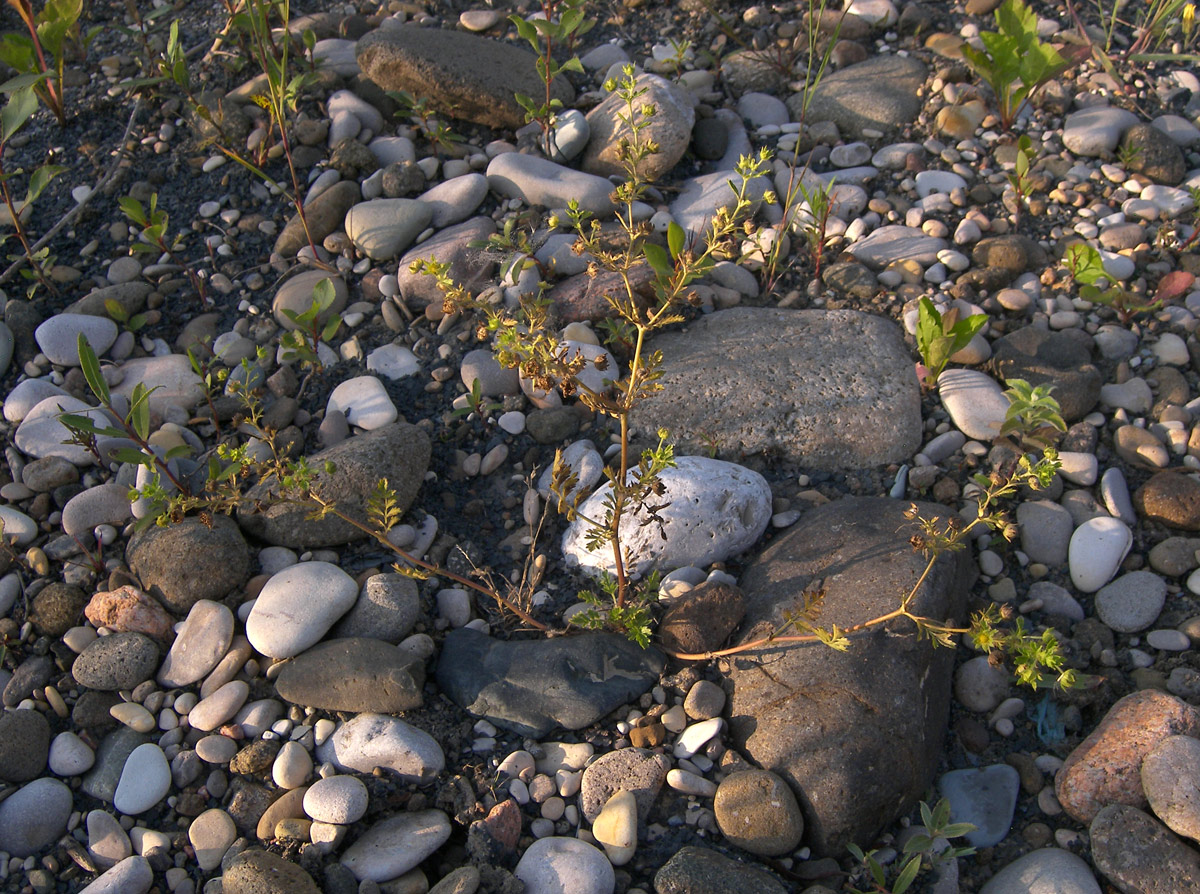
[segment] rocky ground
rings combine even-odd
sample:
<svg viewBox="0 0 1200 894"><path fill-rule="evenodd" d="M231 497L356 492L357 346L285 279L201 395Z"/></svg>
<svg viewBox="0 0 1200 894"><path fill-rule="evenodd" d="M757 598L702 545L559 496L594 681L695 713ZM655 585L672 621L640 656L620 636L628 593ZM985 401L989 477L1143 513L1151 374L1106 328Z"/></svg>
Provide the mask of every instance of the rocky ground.
<svg viewBox="0 0 1200 894"><path fill-rule="evenodd" d="M6 447L0 589L0 890L16 892L658 892L837 892L870 885L845 846L856 841L890 864L923 822L915 804L946 798L977 853L944 862L909 890L1020 894L1200 891L1200 667L1200 430L1193 429L1200 353L1192 187L1200 184L1200 80L1183 64L1072 68L1017 119L1037 150L1027 208L1017 208L1008 179L1017 150L961 58L961 46L992 26L992 0L950 5L856 0L819 89L803 101L808 3L600 3L578 49L585 72L556 87L564 103L554 160L541 157L512 94L538 87L506 15L530 5L435 3L292 11L294 28L315 33L317 61L290 125L316 255L285 197L224 157L173 84L129 92L177 19L194 86L240 151L271 143L236 32L214 46L224 7L193 0L154 18L143 42L130 5L92 4L84 21L107 26L68 68L65 126L43 110L3 148L4 171L65 165L27 218L34 239L71 215L49 241L48 285L8 272L0 344ZM681 461L667 473L666 525L628 532L636 567L663 571L657 644L645 650L612 633L537 634L445 575L419 583L394 571L394 555L337 518L313 519L256 483L239 510L135 530L147 503L129 498L140 473L102 442L105 463L70 443L59 417L95 404L78 364L77 335L94 345L118 404L150 385L152 445L190 448L172 460L179 477L201 476L218 442L264 449L235 418L241 403L191 371L188 347L254 385L278 445L320 470L316 490L358 518L378 478L387 477L405 513L389 541L458 573L511 582L533 618L559 629L605 559L548 508L547 469L560 448L589 493L616 443L610 422L501 370L472 318L446 314L432 280L410 273L410 261L436 256L471 290L510 302L548 280L554 325L591 357L607 306L569 232L547 223L571 198L610 221L616 110L600 86L624 62L635 62L654 106L655 187L636 211L662 234L671 220L698 235L729 198L738 156L770 148L773 172L745 186L759 207L739 250L696 286L697 308L651 344L664 355L662 389L632 416L635 449L668 427ZM717 660L682 662L668 656L756 640L821 587L824 623L847 626L891 610L925 568L903 510L970 518L979 492L971 477L1013 461L998 437L1011 379L1052 384L1068 425L1053 486L1012 500L1016 542L983 536L936 562L913 603L922 614L959 623L990 602L1010 607L1034 633L1050 631L1086 685L1068 692L1024 689L970 648L935 649L902 623L854 637L848 652L776 645ZM914 373L918 297L989 320L929 392ZM1167 305L1128 318L1081 298L1061 259L1081 239L1101 249L1106 272L1136 298L1170 293ZM765 197L800 177L834 182L822 284L804 238ZM333 280L339 328L314 367L285 359L279 343L322 279ZM117 198L155 196L180 236L175 258L142 252ZM513 219L531 234L537 263L505 275L507 258L471 246ZM457 137L433 142L429 122L400 115L388 89L423 97ZM1080 43L1063 6L1036 4L1044 38ZM262 161L271 177L287 178L278 145ZM764 252L780 241L783 264L764 270ZM613 345L609 370L630 359Z"/></svg>

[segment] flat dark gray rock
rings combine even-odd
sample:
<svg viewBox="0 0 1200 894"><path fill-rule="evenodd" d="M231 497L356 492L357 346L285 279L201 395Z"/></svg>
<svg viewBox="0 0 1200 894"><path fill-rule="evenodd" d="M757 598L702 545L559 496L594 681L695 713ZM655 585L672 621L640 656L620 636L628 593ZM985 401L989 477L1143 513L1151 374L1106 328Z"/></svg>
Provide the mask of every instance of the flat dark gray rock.
<svg viewBox="0 0 1200 894"><path fill-rule="evenodd" d="M396 493L397 507L402 514L414 500L430 462L431 448L428 436L418 427L402 422L396 422L351 438L307 458L309 467L318 471L314 477L312 490L333 503L344 513L361 521L367 521L367 502L380 479L386 479ZM257 485L248 492L238 513L238 522L247 532L272 544L300 549L346 544L367 537L361 530L333 515L320 519L309 519L312 507L306 504L280 501L272 482ZM335 468L331 475L323 470L326 462L332 462Z"/></svg>
<svg viewBox="0 0 1200 894"><path fill-rule="evenodd" d="M663 352L662 390L638 405L631 417L634 432L648 444L661 426L667 428L679 454L706 454L714 443L717 457L737 462L754 455L769 454L808 469L833 472L867 468L909 459L920 445L922 430L919 387L912 359L894 322L855 311L796 310L748 307L727 309L705 316L683 329L666 332L650 340L649 349Z"/></svg>
<svg viewBox="0 0 1200 894"><path fill-rule="evenodd" d="M322 642L286 663L275 682L280 697L291 703L332 711L395 714L421 706L425 667L410 654L383 640L355 637Z"/></svg>
<svg viewBox="0 0 1200 894"><path fill-rule="evenodd" d="M900 621L853 636L848 651L838 652L819 644L782 644L732 657L726 681L732 743L753 762L784 777L797 793L806 823L805 841L817 855L839 855L850 840L867 847L880 830L908 811L926 793L938 764L947 727L954 651L916 638L911 622ZM827 589L819 623L845 628L893 610L919 577L926 561L907 541L917 529L902 515L909 503L885 498L846 498L809 512L748 567L740 580L748 608L739 643L760 638L783 623L785 612L800 610L805 586L822 579ZM942 555L911 605L918 615L966 622L965 598L971 575L969 551ZM949 509L934 504L918 504L923 517L952 515Z"/></svg>
<svg viewBox="0 0 1200 894"><path fill-rule="evenodd" d="M662 654L655 648L644 649L621 636L604 633L521 641L499 641L467 627L450 632L445 638L436 674L440 691L465 710L522 736L542 737L558 726L573 731L590 725L613 710L633 700L656 684L665 662Z"/></svg>
<svg viewBox="0 0 1200 894"><path fill-rule="evenodd" d="M862 138L865 130L874 130L884 133L893 132L916 121L922 107L922 100L916 93L925 81L927 70L921 62L913 58L895 55L881 55L826 75L813 93L806 117L807 122L834 121L844 137ZM796 93L787 103L795 121L801 119L798 114L801 95Z"/></svg>
<svg viewBox="0 0 1200 894"><path fill-rule="evenodd" d="M516 93L526 94L539 103L544 100L544 85L536 74L535 57L529 50L470 33L409 25L379 28L361 38L356 45L356 57L363 74L385 90L408 91L417 97L427 99L435 110L475 123L514 130L525 123L525 113L513 98ZM566 80L560 77L553 82L552 96L569 106L574 99L574 91Z"/></svg>

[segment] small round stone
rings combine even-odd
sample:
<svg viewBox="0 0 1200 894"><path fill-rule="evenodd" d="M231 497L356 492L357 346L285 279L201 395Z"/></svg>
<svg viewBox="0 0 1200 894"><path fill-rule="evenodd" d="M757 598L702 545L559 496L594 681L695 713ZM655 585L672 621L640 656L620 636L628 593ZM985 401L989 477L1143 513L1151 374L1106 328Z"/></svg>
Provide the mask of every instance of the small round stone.
<svg viewBox="0 0 1200 894"><path fill-rule="evenodd" d="M751 769L732 773L719 784L714 801L714 811L718 826L730 842L752 853L767 856L780 856L788 853L797 847L804 831L803 817L793 792L779 776L766 770Z"/></svg>

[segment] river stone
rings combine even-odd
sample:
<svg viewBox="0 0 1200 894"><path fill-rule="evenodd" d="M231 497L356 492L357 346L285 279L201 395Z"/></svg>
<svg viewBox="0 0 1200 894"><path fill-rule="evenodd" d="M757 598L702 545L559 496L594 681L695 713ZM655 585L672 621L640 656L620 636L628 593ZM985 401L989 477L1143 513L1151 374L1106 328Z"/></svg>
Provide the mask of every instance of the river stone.
<svg viewBox="0 0 1200 894"><path fill-rule="evenodd" d="M319 283L329 279L334 288L334 302L316 318L322 326L345 308L349 292L343 278L323 270L308 270L295 275L280 286L272 302L272 311L275 321L284 329L290 331L297 329L297 325L284 311L289 311L296 314L303 314L311 309L314 299L314 290Z"/></svg>
<svg viewBox="0 0 1200 894"><path fill-rule="evenodd" d="M490 189L504 197L521 199L530 205L552 208L566 208L571 199L578 201L580 209L599 215L609 214L616 206L610 196L614 185L607 179L552 162L537 156L508 152L496 156L489 164L486 172Z"/></svg>
<svg viewBox="0 0 1200 894"><path fill-rule="evenodd" d="M384 882L399 877L415 867L441 847L450 838L451 826L447 816L439 810L428 809L417 811L397 813L377 822L348 847L341 857L341 863L352 872L357 879Z"/></svg>
<svg viewBox="0 0 1200 894"><path fill-rule="evenodd" d="M733 744L754 763L783 777L797 791L808 829L806 841L818 855L839 855L850 840L866 847L881 829L911 808L930 786L946 732L954 654L917 638L910 623L902 622L853 636L848 651L780 644L733 658L728 676L730 732ZM825 593L819 623L844 628L892 610L917 581L927 562L907 541L919 529L905 517L906 503L882 498L846 498L810 511L748 566L741 580L748 610L740 643L760 638L784 623L786 613L802 609L804 587L823 578ZM911 604L918 615L965 622L965 594L972 570L967 552L941 555ZM954 516L945 506L917 504L922 518Z"/></svg>
<svg viewBox="0 0 1200 894"><path fill-rule="evenodd" d="M0 713L0 780L18 783L27 782L35 778L45 769L50 749L50 727L45 717L39 711L22 709Z"/></svg>
<svg viewBox="0 0 1200 894"><path fill-rule="evenodd" d="M524 884L524 894L612 894L616 883L613 867L600 849L579 839L560 837L547 837L535 841L522 856L512 873Z"/></svg>
<svg viewBox="0 0 1200 894"><path fill-rule="evenodd" d="M643 574L654 568L665 571L686 566L704 566L735 556L752 546L765 530L772 513L771 491L765 479L754 471L720 460L694 456L677 456L675 467L663 469L658 478L664 490L657 502L666 506L657 510L661 525L644 508L628 512L621 520L621 545L627 556L625 567L629 573ZM571 523L563 537L562 550L569 564L577 564L588 574L616 573L610 544L593 550L587 547L592 525L581 518ZM578 507L583 518L601 518L612 487L606 483Z"/></svg>
<svg viewBox="0 0 1200 894"><path fill-rule="evenodd" d="M331 762L338 770L370 773L377 767L393 770L405 781L419 784L432 781L445 767L445 759L441 747L429 734L397 718L381 714L363 713L339 725L324 743L316 747L317 760Z"/></svg>
<svg viewBox="0 0 1200 894"><path fill-rule="evenodd" d="M678 453L706 453L709 438L714 439L718 458L735 459L748 454L772 457L818 471L840 472L905 461L921 446L920 392L911 357L898 326L877 316L846 310L829 311L734 308L705 316L683 330L668 332L649 340L649 349L663 351L661 391L638 403L630 419L634 433L649 442L661 426L669 429Z"/></svg>
<svg viewBox="0 0 1200 894"><path fill-rule="evenodd" d="M713 806L716 821L727 841L751 853L768 856L782 856L794 850L800 842L804 829L804 820L795 796L784 780L772 772L755 768L731 773L718 786Z"/></svg>
<svg viewBox="0 0 1200 894"><path fill-rule="evenodd" d="M636 78L637 89L645 91L637 100L638 107L647 102L655 107L656 113L640 131L641 138L652 140L660 149L638 163L638 170L643 180L654 181L668 173L682 157L690 142L695 115L690 95L686 90L656 75L642 74ZM626 103L615 90L602 102L588 113L586 119L591 135L586 147L581 166L587 172L606 177L615 175L625 179L628 173L620 158L621 147L632 139L632 129L620 119L629 117Z"/></svg>
<svg viewBox="0 0 1200 894"><path fill-rule="evenodd" d="M35 595L31 601L26 619L32 623L35 631L41 635L56 637L61 636L78 623L89 601L88 596L77 587L57 581L51 581Z"/></svg>
<svg viewBox="0 0 1200 894"><path fill-rule="evenodd" d="M60 313L51 317L37 327L34 335L40 349L52 363L66 367L75 367L80 365L78 349L78 336L83 335L98 356L102 356L112 345L118 336L118 325L110 318L83 314Z"/></svg>
<svg viewBox="0 0 1200 894"><path fill-rule="evenodd" d="M1147 803L1140 776L1142 762L1166 736L1178 734L1200 737L1200 710L1167 693L1147 688L1127 695L1115 703L1091 734L1072 751L1055 777L1055 793L1067 814L1082 823L1090 823L1105 806L1116 803L1142 808Z"/></svg>
<svg viewBox="0 0 1200 894"><path fill-rule="evenodd" d="M594 822L614 795L623 790L632 794L636 803L638 823L644 830L647 818L671 768L670 758L642 748L630 747L613 751L598 757L583 770L578 804L587 822Z"/></svg>
<svg viewBox="0 0 1200 894"><path fill-rule="evenodd" d="M663 655L655 648L643 649L620 635L593 632L567 638L507 641L494 639L470 628L459 628L446 635L436 671L440 691L465 710L521 735L542 737L558 726L572 731L588 726L613 710L637 698L656 683L664 665Z"/></svg>
<svg viewBox="0 0 1200 894"><path fill-rule="evenodd" d="M1153 813L1177 834L1200 841L1200 741L1190 736L1174 735L1163 739L1144 759L1140 772L1143 789Z"/></svg>
<svg viewBox="0 0 1200 894"><path fill-rule="evenodd" d="M1132 894L1181 894L1200 890L1200 855L1173 834L1158 820L1135 807L1123 804L1111 804L1100 811L1090 825L1092 858L1098 870L1120 891Z"/></svg>
<svg viewBox="0 0 1200 894"><path fill-rule="evenodd" d="M805 120L811 123L829 121L836 123L842 135L862 139L866 130L886 132L901 128L915 120L923 107L918 92L926 78L926 67L915 58L888 54L879 56L825 75L813 93L805 116L802 93L793 94L786 102L794 120Z"/></svg>
<svg viewBox="0 0 1200 894"><path fill-rule="evenodd" d="M402 514L413 501L429 464L431 448L428 436L414 425L398 422L353 437L308 458L309 467L319 470L313 479L313 490L349 516L366 521L366 504L380 478L385 478L396 493L396 507ZM238 514L238 521L248 532L271 544L301 549L345 544L368 536L352 525L331 515L319 520L309 520L310 506L272 501L274 490L269 482L251 488ZM325 463L334 463L333 474L325 471Z"/></svg>
<svg viewBox="0 0 1200 894"><path fill-rule="evenodd" d="M654 879L654 888L657 894L727 894L735 891L741 894L785 894L786 889L771 875L757 866L740 862L706 847L688 846L680 849L656 872Z"/></svg>
<svg viewBox="0 0 1200 894"><path fill-rule="evenodd" d="M169 355L128 359L121 364L121 370L124 375L120 383L112 388L112 393L130 399L136 385L141 383L150 391L148 402L152 413L162 415L173 409L189 411L205 397L204 387L200 378L191 367L189 358L181 353Z"/></svg>
<svg viewBox="0 0 1200 894"><path fill-rule="evenodd" d="M420 615L420 603L417 585L413 579L397 573L383 573L368 578L357 600L348 613L339 620L332 633L336 637L369 637L395 644L404 639L412 629Z"/></svg>
<svg viewBox="0 0 1200 894"><path fill-rule="evenodd" d="M158 671L157 682L166 689L187 686L207 676L226 654L232 642L235 625L233 614L225 605L209 600L200 600L193 605Z"/></svg>
<svg viewBox="0 0 1200 894"><path fill-rule="evenodd" d="M470 243L483 242L496 231L495 223L488 217L479 216L441 231L429 239L412 248L400 258L396 275L401 296L415 308L433 304L440 306L444 297L434 276L423 273L413 273L410 268L414 261L432 259L450 265L448 273L454 283L474 295L481 291L489 282L495 267L495 259L478 248L472 247Z"/></svg>
<svg viewBox="0 0 1200 894"><path fill-rule="evenodd" d="M71 671L73 677L81 685L91 689L103 691L131 690L141 683L152 678L157 670L160 654L159 648L153 640L143 634L134 632L125 632L97 638L75 659Z"/></svg>
<svg viewBox="0 0 1200 894"><path fill-rule="evenodd" d="M1056 847L1044 847L1031 852L1010 863L994 875L980 890L980 894L1102 894L1087 862L1072 852Z"/></svg>
<svg viewBox="0 0 1200 894"><path fill-rule="evenodd" d="M71 790L60 780L44 777L26 784L0 803L0 850L19 858L25 858L39 851L56 840L65 831L73 806Z"/></svg>
<svg viewBox="0 0 1200 894"><path fill-rule="evenodd" d="M272 576L263 587L245 623L247 640L262 654L279 659L292 658L320 641L330 628L353 604L358 595L355 580L337 566L327 562L311 561L290 566Z"/></svg>
<svg viewBox="0 0 1200 894"><path fill-rule="evenodd" d="M305 220L297 214L291 217L277 238L273 250L285 258L293 258L301 248L308 246L309 234L317 246L321 245L324 239L341 228L347 212L362 198L359 184L353 180L345 180L334 184L304 204ZM304 229L307 222L308 234Z"/></svg>
<svg viewBox="0 0 1200 894"><path fill-rule="evenodd" d="M517 93L543 97L545 88L535 70L536 57L528 50L492 39L468 33L407 25L379 28L360 39L355 49L356 59L365 76L387 90L406 90L429 101L433 108L458 118L492 127L515 129L525 123L525 112L513 97ZM552 97L568 106L574 99L574 90L561 75L552 82Z"/></svg>
<svg viewBox="0 0 1200 894"><path fill-rule="evenodd" d="M1064 333L1025 326L993 342L992 366L996 374L1007 383L1014 378L1024 380L1035 386L1048 385L1053 387L1053 397L1058 401L1064 419L1069 423L1082 419L1098 402L1102 381L1099 371L1091 361L1090 351L1076 339Z"/></svg>
<svg viewBox="0 0 1200 894"><path fill-rule="evenodd" d="M178 615L186 614L200 600L220 601L244 583L250 572L249 549L236 523L225 515L214 515L206 522L198 517L190 517L165 527L151 525L134 534L125 550L126 561L149 593L155 597L170 611Z"/></svg>
<svg viewBox="0 0 1200 894"><path fill-rule="evenodd" d="M91 466L95 460L93 454L83 447L69 442L72 435L60 418L64 412L86 416L98 426L112 426L114 422L108 412L69 395L52 395L43 399L25 414L13 436L13 442L22 453L34 458L60 457L79 467Z"/></svg>
<svg viewBox="0 0 1200 894"><path fill-rule="evenodd" d="M333 711L396 714L421 706L425 666L409 654L382 640L363 638L334 639L317 645L286 664L274 683L280 697L295 704Z"/></svg>
<svg viewBox="0 0 1200 894"><path fill-rule="evenodd" d="M152 887L154 880L154 871L146 857L134 854L126 857L111 867L81 890L81 894L146 894Z"/></svg>
<svg viewBox="0 0 1200 894"><path fill-rule="evenodd" d="M227 865L221 878L221 889L224 894L320 894L321 890L306 871L295 863L276 855L253 847L236 855Z"/></svg>
<svg viewBox="0 0 1200 894"><path fill-rule="evenodd" d="M428 225L432 216L432 209L426 204L413 199L397 198L377 198L354 206L347 212L344 222L345 232L357 248L373 260L389 260L408 248L416 238Z"/></svg>

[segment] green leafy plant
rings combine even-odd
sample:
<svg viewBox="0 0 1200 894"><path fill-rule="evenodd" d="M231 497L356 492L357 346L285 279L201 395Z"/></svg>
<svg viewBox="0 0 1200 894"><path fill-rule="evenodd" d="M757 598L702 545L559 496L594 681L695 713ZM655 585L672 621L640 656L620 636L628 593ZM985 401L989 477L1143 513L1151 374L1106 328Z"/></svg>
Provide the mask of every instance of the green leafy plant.
<svg viewBox="0 0 1200 894"><path fill-rule="evenodd" d="M1007 379L1008 387L1004 393L1010 402L1000 432L1001 436L1013 439L1023 445L1049 447L1057 437L1055 433L1061 433L1067 430L1058 402L1051 396L1052 386L1042 385L1033 386L1024 379Z"/></svg>
<svg viewBox="0 0 1200 894"><path fill-rule="evenodd" d="M587 526L587 542L591 549L611 549L614 569L607 620L633 636L640 616L626 614L637 600L632 588L620 535L622 519L641 509L653 521L664 506L660 473L674 464L674 452L661 431L658 445L643 450L635 463L630 446L629 416L636 405L659 389L661 353L646 349L648 335L683 320L679 310L696 300L689 285L711 269L717 257L726 253L755 206L748 185L767 171L768 154L743 159L731 184L730 201L717 214L700 242L689 246L687 234L676 224L669 225L664 246L649 239L647 231L636 218L634 206L647 190L642 161L658 150L644 132L656 110L640 101L645 89L638 86L632 67L626 67L622 77L606 84L621 97L623 110L618 115L631 134L621 145L620 159L627 176L614 192L622 237L616 245L602 234L600 223L572 201L566 214L576 235L576 250L594 257L591 274L604 270L619 273L624 286L608 297L613 319L610 329L614 345L629 348L628 373L608 369L604 355L591 362L562 342L547 326L547 303L539 296L527 298L515 310L481 301L449 279L447 266L430 259L413 263L413 270L434 276L445 297L446 312L476 310L484 316L480 337L494 338L498 361L505 367L516 368L540 391L558 390L566 397L577 396L590 409L616 420L619 428L619 461L605 468L608 489L598 518L581 515L574 472L557 458L550 486L568 520L582 519ZM653 299L649 302L635 290L629 271L647 266L652 274ZM602 388L589 385L584 373L594 369L611 374Z"/></svg>
<svg viewBox="0 0 1200 894"><path fill-rule="evenodd" d="M182 233L177 233L173 238L169 234L169 217L166 211L158 206L158 194L151 194L148 210L136 197L128 196L118 198L118 205L127 218L141 230L141 240L134 242L132 248L134 252L164 254L183 270L202 305L211 304L203 278L186 262L178 254L182 247Z"/></svg>
<svg viewBox="0 0 1200 894"><path fill-rule="evenodd" d="M1014 211L1015 226L1019 226L1022 213L1028 206L1028 200L1033 190L1033 179L1030 175L1031 169L1037 157L1037 153L1029 136L1022 133L1017 142L1017 151L1014 162L1014 170L1008 174L1008 180L1013 192L1015 206Z"/></svg>
<svg viewBox="0 0 1200 894"><path fill-rule="evenodd" d="M342 324L341 316L330 311L336 299L336 289L331 279L327 277L319 280L313 288L313 297L309 307L302 312L283 308L284 314L296 327L283 334L280 341L285 362L299 362L314 371L323 367L319 351L321 343L327 343L334 337Z"/></svg>
<svg viewBox="0 0 1200 894"><path fill-rule="evenodd" d="M1006 130L1011 129L1023 103L1030 101L1041 88L1064 72L1073 64L1073 60L1065 57L1053 46L1040 40L1037 31L1037 15L1021 0L1005 0L994 13L998 31L980 33L982 49L968 45L963 47L964 59L973 71L984 81L994 94L1001 126Z"/></svg>
<svg viewBox="0 0 1200 894"><path fill-rule="evenodd" d="M451 414L451 418L459 418L474 414L484 420L497 410L503 409L501 404L487 401L482 393L480 379L475 379L469 392L465 396L467 405L455 409Z"/></svg>
<svg viewBox="0 0 1200 894"><path fill-rule="evenodd" d="M542 129L542 149L551 154L556 113L562 108L562 102L553 96L553 81L564 72L583 73L583 67L576 55L560 63L554 57L555 48L561 46L572 52L576 41L594 27L595 21L585 17L586 0L542 0L540 17L526 19L516 13L509 17L521 38L530 44L537 57L536 65L537 73L544 86L544 96L537 100L525 94L516 94L515 99L525 111L527 123L536 121Z"/></svg>
<svg viewBox="0 0 1200 894"><path fill-rule="evenodd" d="M10 33L0 36L0 60L20 73L41 75L34 87L37 96L54 115L60 125L66 124L67 117L64 105L63 80L66 51L73 44L82 52L102 29L99 25L81 33L79 22L83 9L83 0L46 0L40 13L34 13L32 0L7 0L26 26L28 34Z"/></svg>
<svg viewBox="0 0 1200 894"><path fill-rule="evenodd" d="M847 848L854 858L858 860L866 877L856 883L870 885L865 888L852 886L847 889L854 894L906 894L922 872L933 870L960 857L972 855L976 850L972 847L939 846L939 842L963 836L975 830L975 825L968 823L950 823L950 803L944 797L931 809L925 801L919 802L923 829L909 838L905 843L898 858L890 868L877 860L878 850L864 853L858 845L851 843Z"/></svg>
<svg viewBox="0 0 1200 894"><path fill-rule="evenodd" d="M918 318L916 334L917 345L926 373L923 385L927 388L934 388L941 373L953 355L967 346L971 340L987 324L987 316L983 314L971 315L961 319L957 308L952 308L944 314L940 313L929 298L923 296L919 302Z"/></svg>
<svg viewBox="0 0 1200 894"><path fill-rule="evenodd" d="M395 116L407 119L428 140L436 155L457 156L461 154L464 137L453 130L439 117L433 111L427 97L416 98L409 91L387 91L387 95L396 101L398 106Z"/></svg>
<svg viewBox="0 0 1200 894"><path fill-rule="evenodd" d="M1200 61L1200 55L1182 50L1194 50L1197 36L1195 26L1195 4L1189 0L1143 0L1136 2L1121 0L1092 0L1091 4L1099 20L1102 39L1096 42L1083 21L1075 0L1066 0L1067 10L1088 50L1106 72L1122 85L1128 81L1121 71L1131 67L1136 70L1143 64L1156 62L1195 63ZM1172 38L1180 41L1180 52L1162 52L1162 47ZM1122 49L1116 49L1118 28L1128 32L1129 38Z"/></svg>
<svg viewBox="0 0 1200 894"><path fill-rule="evenodd" d="M1153 296L1138 294L1113 281L1103 266L1103 258L1098 249L1085 242L1076 242L1067 247L1063 261L1078 287L1079 296L1088 301L1112 308L1122 323L1127 324L1140 314L1153 312L1186 293L1195 281L1195 276L1185 271L1171 271L1160 280Z"/></svg>
<svg viewBox="0 0 1200 894"><path fill-rule="evenodd" d="M30 281L28 296L32 298L32 291L39 284L55 295L57 291L46 272L53 262L47 246L37 250L31 244L23 217L53 179L66 170L65 166L46 163L29 172L22 170L9 171L4 169L3 152L9 141L27 122L37 108L36 85L44 81L45 75L19 75L0 86L0 91L9 97L0 113L0 195L29 267L21 269L20 273ZM18 203L14 197L11 185L13 179L28 174L25 198Z"/></svg>

